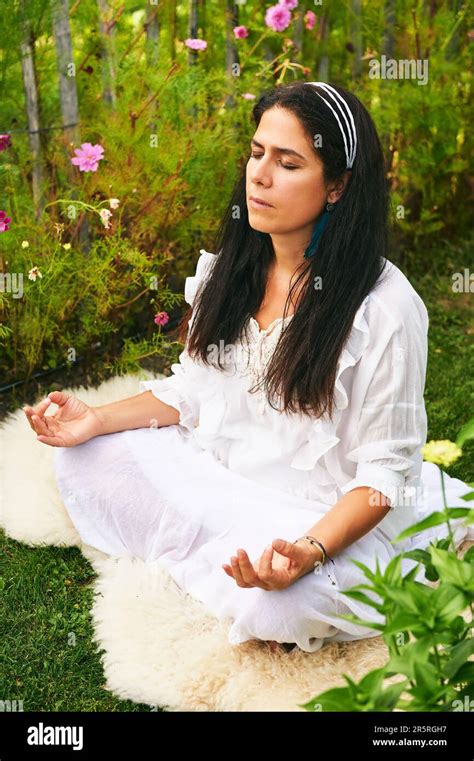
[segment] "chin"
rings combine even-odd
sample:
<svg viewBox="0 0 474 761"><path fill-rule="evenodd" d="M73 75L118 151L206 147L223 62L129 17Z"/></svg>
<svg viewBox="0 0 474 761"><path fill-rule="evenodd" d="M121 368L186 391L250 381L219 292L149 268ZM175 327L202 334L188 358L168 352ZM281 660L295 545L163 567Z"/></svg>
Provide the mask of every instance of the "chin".
<svg viewBox="0 0 474 761"><path fill-rule="evenodd" d="M263 229L260 227L256 227L258 226L252 225L249 221L249 226L256 232L268 234L270 234L273 232L270 230Z"/></svg>

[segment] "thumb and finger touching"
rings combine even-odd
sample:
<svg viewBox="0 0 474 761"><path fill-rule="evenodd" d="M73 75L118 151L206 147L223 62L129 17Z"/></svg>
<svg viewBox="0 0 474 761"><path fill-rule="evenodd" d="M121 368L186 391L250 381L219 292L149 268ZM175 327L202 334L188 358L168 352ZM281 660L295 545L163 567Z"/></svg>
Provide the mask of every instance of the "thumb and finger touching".
<svg viewBox="0 0 474 761"><path fill-rule="evenodd" d="M37 435L37 440L55 446L61 446L65 443L62 437L57 436L59 428L58 422L53 415L45 415L46 410L50 407L51 403L56 403L60 409L66 403L70 395L63 392L53 391L46 398L34 406L24 405L22 409L26 416L29 424L32 429Z"/></svg>
<svg viewBox="0 0 474 761"><path fill-rule="evenodd" d="M26 405L23 406L23 410L32 429L35 430L35 425L33 421L33 416L37 417L42 418L46 410L50 406L51 400L47 398L38 404L34 406Z"/></svg>
<svg viewBox="0 0 474 761"><path fill-rule="evenodd" d="M64 392L60 391L53 391L48 394L48 396L52 402L56 404L61 407L67 402L70 397L70 395Z"/></svg>

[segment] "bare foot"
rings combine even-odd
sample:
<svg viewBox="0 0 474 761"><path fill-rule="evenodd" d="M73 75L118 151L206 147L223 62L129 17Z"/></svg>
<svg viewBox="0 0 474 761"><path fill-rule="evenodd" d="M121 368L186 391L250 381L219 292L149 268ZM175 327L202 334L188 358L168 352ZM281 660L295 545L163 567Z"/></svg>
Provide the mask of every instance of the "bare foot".
<svg viewBox="0 0 474 761"><path fill-rule="evenodd" d="M296 647L296 643L280 643L276 641L266 641L270 648L272 652L283 652L288 653Z"/></svg>
<svg viewBox="0 0 474 761"><path fill-rule="evenodd" d="M280 643L279 643L276 641L266 641L269 646L271 651L273 652L277 652L282 649L281 648Z"/></svg>

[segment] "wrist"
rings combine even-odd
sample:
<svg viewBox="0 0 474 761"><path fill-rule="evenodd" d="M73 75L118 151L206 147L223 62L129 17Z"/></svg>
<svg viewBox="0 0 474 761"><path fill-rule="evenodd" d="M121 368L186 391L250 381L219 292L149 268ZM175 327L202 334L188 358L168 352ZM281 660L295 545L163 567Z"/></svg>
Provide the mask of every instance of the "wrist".
<svg viewBox="0 0 474 761"><path fill-rule="evenodd" d="M304 574L308 573L314 570L315 562L323 560L323 553L321 549L313 545L308 541L303 539L299 539L294 543L297 543L305 549L305 554L307 561L304 565Z"/></svg>
<svg viewBox="0 0 474 761"><path fill-rule="evenodd" d="M308 550L309 554L307 573L317 570L315 568L315 563L318 561L323 561L323 554L321 550L315 547L309 546Z"/></svg>
<svg viewBox="0 0 474 761"><path fill-rule="evenodd" d="M103 407L99 406L100 407L91 407L98 421L98 427L99 431L98 435L102 435L106 434L110 432L108 429L109 423L109 415L105 412Z"/></svg>

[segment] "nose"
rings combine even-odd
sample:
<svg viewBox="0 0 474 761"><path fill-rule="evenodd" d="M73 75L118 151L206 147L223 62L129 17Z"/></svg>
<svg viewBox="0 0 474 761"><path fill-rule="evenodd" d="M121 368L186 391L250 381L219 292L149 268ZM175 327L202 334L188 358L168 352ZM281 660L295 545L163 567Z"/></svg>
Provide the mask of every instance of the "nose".
<svg viewBox="0 0 474 761"><path fill-rule="evenodd" d="M249 177L252 183L256 185L262 185L265 187L269 187L272 181L270 173L268 167L265 163L264 164L265 160L262 156L258 161L249 171Z"/></svg>

